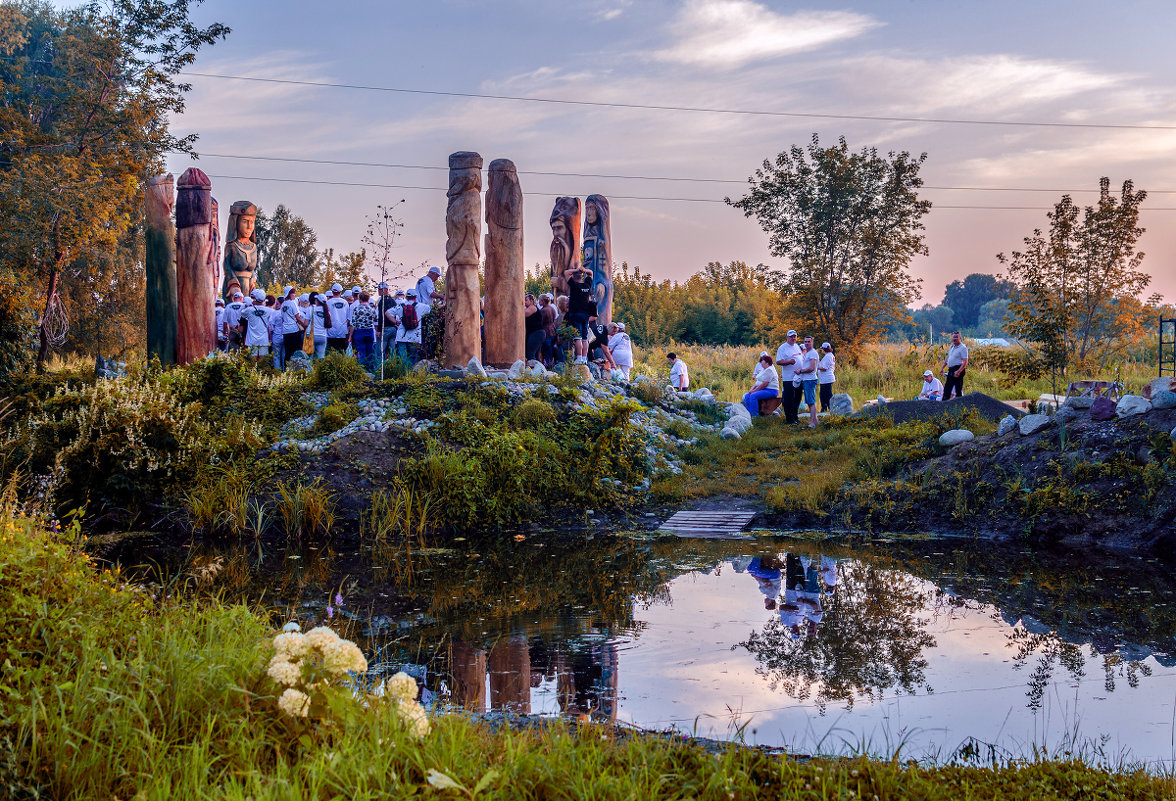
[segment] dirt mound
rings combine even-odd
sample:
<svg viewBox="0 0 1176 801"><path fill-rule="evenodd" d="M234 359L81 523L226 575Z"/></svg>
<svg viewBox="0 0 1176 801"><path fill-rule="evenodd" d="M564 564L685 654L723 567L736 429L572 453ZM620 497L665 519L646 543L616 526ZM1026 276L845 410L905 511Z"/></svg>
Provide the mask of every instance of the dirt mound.
<svg viewBox="0 0 1176 801"><path fill-rule="evenodd" d="M861 415L871 415L886 414L892 416L895 423L903 423L914 420L926 420L939 415L971 409L975 410L988 419L996 422L1011 414L1015 418L1023 417L1023 412L983 393L974 392L943 402L921 401L898 401L864 407L861 411Z"/></svg>

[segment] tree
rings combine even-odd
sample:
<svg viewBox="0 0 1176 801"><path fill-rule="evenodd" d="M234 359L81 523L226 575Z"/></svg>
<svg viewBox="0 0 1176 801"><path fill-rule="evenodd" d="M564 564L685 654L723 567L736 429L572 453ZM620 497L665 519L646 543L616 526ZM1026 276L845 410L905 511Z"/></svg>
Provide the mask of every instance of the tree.
<svg viewBox="0 0 1176 801"><path fill-rule="evenodd" d="M1005 322L1011 301L1006 298L997 298L986 303L981 308L975 329L983 336L988 337L1003 337L1005 333Z"/></svg>
<svg viewBox="0 0 1176 801"><path fill-rule="evenodd" d="M406 274L402 263L393 261L392 252L395 248L395 241L404 225L393 213L398 206L404 203L403 199L390 206L378 205L376 213L367 217L368 222L363 242L374 251L372 263L381 282L391 279L403 278Z"/></svg>
<svg viewBox="0 0 1176 801"><path fill-rule="evenodd" d="M304 219L293 213L283 204L279 204L270 218L259 209L256 224L256 233L258 245L260 280L268 284L282 285L309 286L314 280L319 256L317 248L317 235Z"/></svg>
<svg viewBox="0 0 1176 801"><path fill-rule="evenodd" d="M142 213L141 179L161 170L165 152L191 153L196 136L176 137L169 132L168 116L183 111L186 86L175 77L194 60L198 49L228 35L229 29L218 22L202 29L189 20L189 9L201 0L111 0L57 11L46 3L26 0L0 5L0 197L0 258L12 272L44 284L44 299L40 306L38 366L42 364L56 340L50 322L63 316L59 292L63 271L72 265L98 264L116 249L119 239Z"/></svg>
<svg viewBox="0 0 1176 801"><path fill-rule="evenodd" d="M357 285L364 289L370 289L370 280L365 272L366 249L356 252L349 252L336 259L334 248L327 248L322 251L316 268L315 283L318 287L327 288L337 282L349 288Z"/></svg>
<svg viewBox="0 0 1176 801"><path fill-rule="evenodd" d="M962 328L971 328L976 326L980 318L981 307L993 300L1010 297L1013 290L1012 285L996 276L982 273L972 273L965 277L963 281L956 280L946 286L943 305L951 307L955 313L955 326Z"/></svg>
<svg viewBox="0 0 1176 801"><path fill-rule="evenodd" d="M954 309L945 305L934 306L925 303L922 308L912 313L912 319L918 336L932 332L951 333L955 316Z"/></svg>
<svg viewBox="0 0 1176 801"><path fill-rule="evenodd" d="M1080 210L1066 194L1047 215L1050 224L1048 236L1038 229L1024 239L1025 250L996 256L1008 269L1008 277L1015 288L1006 328L1012 335L1037 344L1041 358L1056 377L1066 374L1072 361L1084 366L1096 354L1104 355L1126 346L1138 330L1138 297L1151 279L1139 269L1145 254L1136 251L1136 243L1145 230L1137 226L1140 205L1146 198L1146 191L1135 191L1132 180L1125 181L1117 198L1111 193L1109 178L1102 177L1098 205Z"/></svg>
<svg viewBox="0 0 1176 801"><path fill-rule="evenodd" d="M857 360L862 346L881 338L894 319L906 317L905 306L918 296L919 281L909 273L909 262L913 256L926 253L922 219L930 210L931 202L917 199L922 182L917 173L927 154L914 158L906 151L881 158L874 147L851 153L844 138L840 138L837 146L824 148L815 133L807 150L797 145L778 155L774 164L767 160L750 180L751 190L737 202L726 197L726 202L757 220L769 237L770 252L789 260L788 282L797 307L812 314L806 322L825 332L850 363Z"/></svg>

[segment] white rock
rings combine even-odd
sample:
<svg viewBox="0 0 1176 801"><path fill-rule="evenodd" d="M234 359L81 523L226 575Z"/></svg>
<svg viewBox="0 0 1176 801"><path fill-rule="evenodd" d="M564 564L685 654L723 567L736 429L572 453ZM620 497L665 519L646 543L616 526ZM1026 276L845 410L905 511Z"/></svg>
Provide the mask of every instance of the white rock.
<svg viewBox="0 0 1176 801"><path fill-rule="evenodd" d="M1142 394L1145 398L1149 398L1154 401L1158 392L1165 391L1172 391L1176 385L1173 378L1165 376L1151 380L1145 387Z"/></svg>
<svg viewBox="0 0 1176 801"><path fill-rule="evenodd" d="M667 384L664 389L664 393L668 396L672 397L677 395L675 388L671 385Z"/></svg>
<svg viewBox="0 0 1176 801"><path fill-rule="evenodd" d="M733 416L728 422L724 429L732 429L740 433L744 432L753 426L751 416Z"/></svg>
<svg viewBox="0 0 1176 801"><path fill-rule="evenodd" d="M732 427L729 426L722 429L721 433L721 437L726 440L737 440L741 439L741 435L739 431Z"/></svg>
<svg viewBox="0 0 1176 801"><path fill-rule="evenodd" d="M1037 433L1050 425L1050 419L1048 415L1042 414L1033 414L1024 416L1018 423L1018 429L1021 435L1028 436Z"/></svg>
<svg viewBox="0 0 1176 801"><path fill-rule="evenodd" d="M523 376L525 368L525 364L523 360L519 359L513 363L507 372L507 378L511 380L518 380Z"/></svg>
<svg viewBox="0 0 1176 801"><path fill-rule="evenodd" d="M545 377L549 374L542 364L536 364L528 368L527 373L535 378L541 378Z"/></svg>
<svg viewBox="0 0 1176 801"><path fill-rule="evenodd" d="M967 441L971 441L975 438L973 432L965 429L955 429L946 432L940 436L939 441L940 446L945 447L952 447Z"/></svg>
<svg viewBox="0 0 1176 801"><path fill-rule="evenodd" d="M466 374L476 376L487 377L488 375L485 369L477 357L474 357L469 360L465 370Z"/></svg>
<svg viewBox="0 0 1176 801"><path fill-rule="evenodd" d="M694 393L695 399L706 402L714 402L714 397L711 391L707 388L701 388Z"/></svg>
<svg viewBox="0 0 1176 801"><path fill-rule="evenodd" d="M1151 402L1142 397L1134 395L1125 395L1119 401L1116 407L1116 414L1120 417L1130 416L1145 413L1151 411L1152 407Z"/></svg>
<svg viewBox="0 0 1176 801"><path fill-rule="evenodd" d="M1152 408L1157 410L1173 408L1176 408L1176 392L1165 390L1159 390L1152 395Z"/></svg>
<svg viewBox="0 0 1176 801"><path fill-rule="evenodd" d="M1090 408L1094 402L1094 398L1089 396L1071 396L1064 401L1063 406L1077 410L1085 410Z"/></svg>
<svg viewBox="0 0 1176 801"><path fill-rule="evenodd" d="M1006 415L999 423L997 431L998 436L1003 436L1011 432L1015 428L1017 427L1017 420L1011 415Z"/></svg>
<svg viewBox="0 0 1176 801"><path fill-rule="evenodd" d="M848 415L854 413L854 402L851 396L846 393L837 393L832 396L830 402L830 410L833 414Z"/></svg>

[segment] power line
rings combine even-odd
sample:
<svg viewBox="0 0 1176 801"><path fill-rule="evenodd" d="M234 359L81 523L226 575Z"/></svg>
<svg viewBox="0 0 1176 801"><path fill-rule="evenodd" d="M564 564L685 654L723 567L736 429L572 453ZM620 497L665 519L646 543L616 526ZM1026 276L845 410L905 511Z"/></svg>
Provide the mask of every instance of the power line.
<svg viewBox="0 0 1176 801"><path fill-rule="evenodd" d="M447 187L388 184L377 183L288 178L229 175L210 175L212 179L261 181L370 188L433 191L447 192ZM628 200L704 203L725 203L723 199L709 198L699 198L615 195L610 193L609 199ZM951 205L934 204L933 209L1011 210L1049 211L1050 207L1028 206ZM557 192L523 192L524 196L557 197ZM1141 207L1140 211L1176 211L1176 207Z"/></svg>
<svg viewBox="0 0 1176 801"><path fill-rule="evenodd" d="M1037 127L1071 129L1158 130L1176 130L1176 125L1152 125L992 120L957 118L912 117L741 109L627 103L450 91L368 85L206 73L184 71L185 76L328 88L334 88L449 97L484 99L604 108L779 117L868 121L998 126Z"/></svg>

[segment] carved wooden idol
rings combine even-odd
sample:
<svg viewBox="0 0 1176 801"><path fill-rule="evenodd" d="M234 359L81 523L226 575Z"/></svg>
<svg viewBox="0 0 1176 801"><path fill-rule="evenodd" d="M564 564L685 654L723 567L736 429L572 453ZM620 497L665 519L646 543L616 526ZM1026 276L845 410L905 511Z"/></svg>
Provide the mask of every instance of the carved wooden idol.
<svg viewBox="0 0 1176 801"><path fill-rule="evenodd" d="M178 305L177 312L176 364L184 365L210 354L216 347L215 321L216 275L216 221L210 181L204 172L196 168L189 168L179 177L176 212L176 268Z"/></svg>
<svg viewBox="0 0 1176 801"><path fill-rule="evenodd" d="M581 204L577 197L557 197L550 219L553 237L550 247L552 290L557 295L567 295L569 289L565 272L580 266L580 249L577 240L580 232Z"/></svg>
<svg viewBox="0 0 1176 801"><path fill-rule="evenodd" d="M592 273L592 294L597 306L598 322L605 324L611 322L613 291L611 272L612 241L611 236L609 202L603 195L592 194L586 198L584 206L584 233L582 251L582 266Z"/></svg>
<svg viewBox="0 0 1176 801"><path fill-rule="evenodd" d="M471 358L481 358L479 263L480 259L481 195L481 179L482 157L475 152L457 152L449 157L450 174L446 220L447 239L446 254L448 268L445 281L446 313L444 361L448 366L465 367Z"/></svg>
<svg viewBox="0 0 1176 801"><path fill-rule="evenodd" d="M233 203L230 209L225 240L223 272L225 284L220 289L226 300L231 300L227 292L229 285L234 279L239 283L241 292L247 297L255 285L254 277L258 264L258 252L255 228L257 212L257 206L248 200L242 200Z"/></svg>
<svg viewBox="0 0 1176 801"><path fill-rule="evenodd" d="M486 204L485 316L484 320L485 358L488 365L503 367L511 365L525 356L525 325L522 300L525 292L525 279L523 259L523 197L515 165L510 160L498 159L489 164Z"/></svg>
<svg viewBox="0 0 1176 801"><path fill-rule="evenodd" d="M146 331L148 356L156 356L164 366L175 363L177 314L177 284L175 262L175 229L172 222L171 215L175 200L174 176L168 174L154 177L147 182L145 189L145 263L146 285Z"/></svg>

